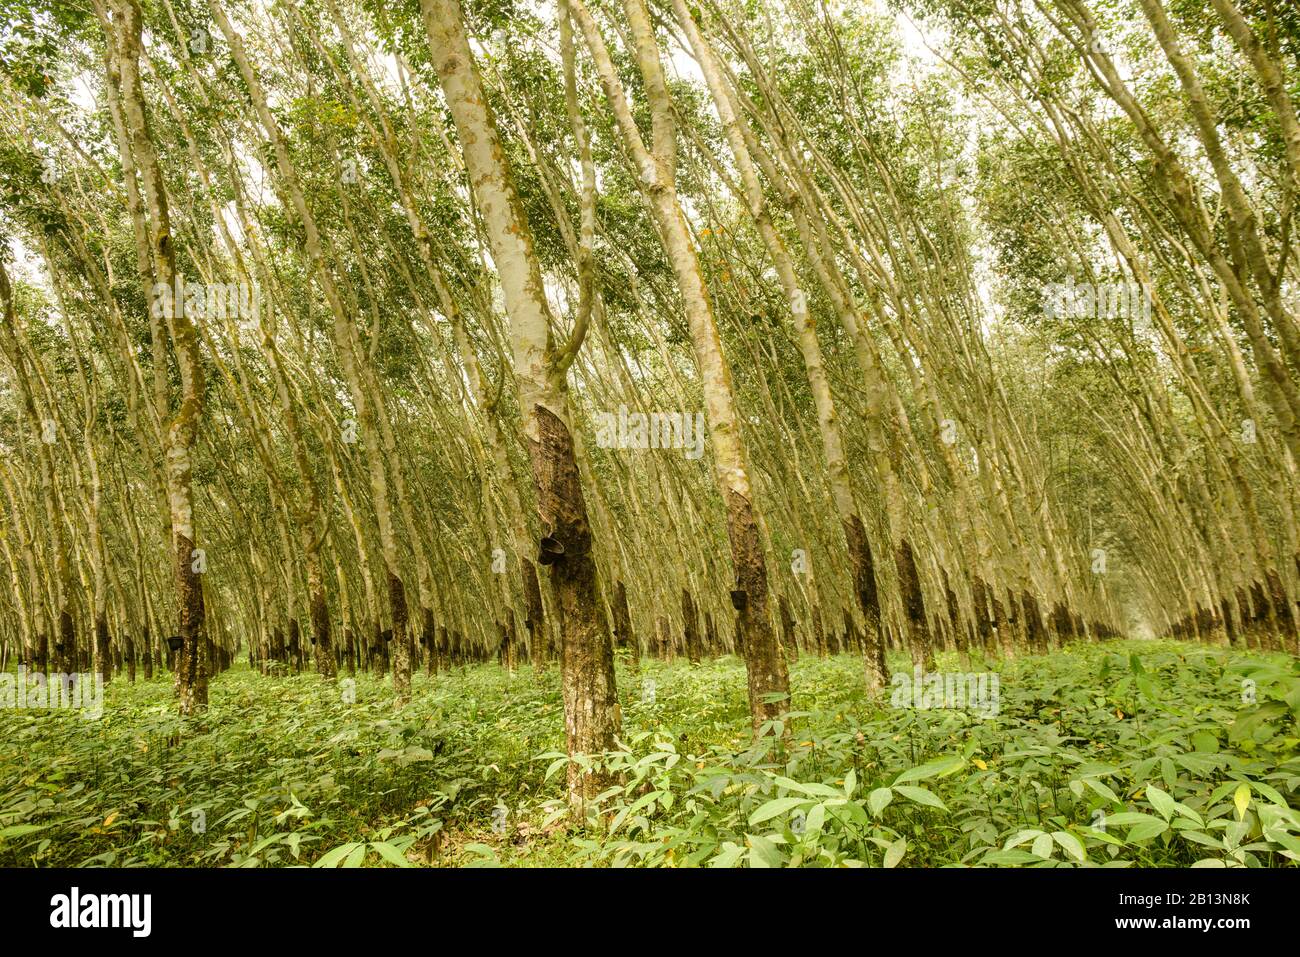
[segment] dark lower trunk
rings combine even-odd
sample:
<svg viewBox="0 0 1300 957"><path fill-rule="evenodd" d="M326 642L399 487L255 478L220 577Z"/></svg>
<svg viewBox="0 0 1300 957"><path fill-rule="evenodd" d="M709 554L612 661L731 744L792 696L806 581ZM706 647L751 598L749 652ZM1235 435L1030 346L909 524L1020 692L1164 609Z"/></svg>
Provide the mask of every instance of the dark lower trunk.
<svg viewBox="0 0 1300 957"><path fill-rule="evenodd" d="M942 583L945 595L948 617L948 624L952 640L964 663L969 663L969 646L965 629L961 619L958 597L953 589L946 568L942 573Z"/></svg>
<svg viewBox="0 0 1300 957"><path fill-rule="evenodd" d="M1237 629L1236 620L1230 599L1224 596L1219 603L1221 616L1228 640L1229 646L1236 646L1241 642Z"/></svg>
<svg viewBox="0 0 1300 957"><path fill-rule="evenodd" d="M69 610L65 608L60 612L58 638L55 646L56 656L56 671L64 673L72 672L77 670L77 656L76 633L74 620Z"/></svg>
<svg viewBox="0 0 1300 957"><path fill-rule="evenodd" d="M1022 591L1021 600L1024 615L1026 639L1030 647L1041 654L1046 654L1048 650L1045 631L1042 624L1038 603L1035 597L1027 591Z"/></svg>
<svg viewBox="0 0 1300 957"><path fill-rule="evenodd" d="M934 650L930 635L923 594L913 551L909 541L904 537L896 548L895 557L899 579L899 585L907 622L909 648L914 666L919 665L926 671L934 670Z"/></svg>
<svg viewBox="0 0 1300 957"><path fill-rule="evenodd" d="M849 554L854 591L865 622L864 645L864 674L868 691L874 692L884 686L888 678L879 594L874 567L874 558L864 526L859 516L854 513L843 523Z"/></svg>
<svg viewBox="0 0 1300 957"><path fill-rule="evenodd" d="M658 616L655 620L655 625L653 645L653 656L663 660L669 660L671 656L671 643L669 623L666 616Z"/></svg>
<svg viewBox="0 0 1300 957"><path fill-rule="evenodd" d="M181 714L194 714L206 709L208 702L208 681L205 658L205 610L200 575L194 571L191 563L194 550L194 544L183 536L178 536L176 554L176 583L180 613L180 625L179 634L182 640L177 670Z"/></svg>
<svg viewBox="0 0 1300 957"><path fill-rule="evenodd" d="M1052 629L1059 644L1074 639L1071 617L1065 604L1059 602L1054 606L1051 618Z"/></svg>
<svg viewBox="0 0 1300 957"><path fill-rule="evenodd" d="M1271 646L1276 632L1276 624L1273 618L1273 612L1262 583L1256 580L1251 583L1250 593L1251 599L1253 633L1256 647L1267 648Z"/></svg>
<svg viewBox="0 0 1300 957"><path fill-rule="evenodd" d="M698 664L701 657L701 642L698 615L694 600L688 588L682 590L682 611L684 623L684 640L687 657L692 664Z"/></svg>
<svg viewBox="0 0 1300 957"><path fill-rule="evenodd" d="M1283 649L1294 653L1298 650L1297 643L1296 617L1290 599L1287 594L1280 576L1275 569L1269 569L1266 574L1266 578L1273 618L1277 625L1279 642Z"/></svg>
<svg viewBox="0 0 1300 957"><path fill-rule="evenodd" d="M843 614L844 633L841 650L845 652L861 651L862 639L856 624L849 609L845 608Z"/></svg>
<svg viewBox="0 0 1300 957"><path fill-rule="evenodd" d="M312 597L310 603L310 613L312 624L312 640L318 673L327 680L333 680L337 674L337 663L332 642L330 616L324 591L318 591Z"/></svg>
<svg viewBox="0 0 1300 957"><path fill-rule="evenodd" d="M1025 617L1019 599L1012 590L1008 589L1006 594L1007 598L1006 609L1006 618L1011 644L1019 650L1028 648L1028 637L1025 628Z"/></svg>
<svg viewBox="0 0 1300 957"><path fill-rule="evenodd" d="M625 584L621 579L616 584L613 606L613 627L616 646L629 649L632 671L638 671L640 666L640 648L639 641L632 628Z"/></svg>
<svg viewBox="0 0 1300 957"><path fill-rule="evenodd" d="M439 669L437 638L437 631L433 612L431 608L425 607L422 614L422 620L421 643L424 649L426 672L429 677L435 676Z"/></svg>
<svg viewBox="0 0 1300 957"><path fill-rule="evenodd" d="M752 724L756 734L765 722L776 718L789 707L789 685L786 661L780 651L768 609L769 594L764 552L758 525L751 502L733 493L727 502L728 533L737 580L731 596L738 615L739 630L743 637Z"/></svg>
<svg viewBox="0 0 1300 957"><path fill-rule="evenodd" d="M544 608L536 566L528 557L521 557L526 616L525 625L528 636L528 651L531 662L535 670L542 671L546 666L546 626Z"/></svg>
<svg viewBox="0 0 1300 957"><path fill-rule="evenodd" d="M617 697L611 637L601 623L596 568L591 550L591 534L572 437L566 423L540 404L531 411L538 433L529 450L542 526L538 562L547 566L561 630L561 666L567 747L570 758L580 754L597 759L613 748L622 720ZM611 780L604 772L584 774L575 762L568 767L568 793L570 804L579 805L598 794Z"/></svg>
<svg viewBox="0 0 1300 957"><path fill-rule="evenodd" d="M987 587L982 578L976 577L972 584L972 596L976 639L982 650L986 653L991 649L993 629L992 619L988 607L988 592Z"/></svg>
<svg viewBox="0 0 1300 957"><path fill-rule="evenodd" d="M392 616L392 634L388 650L391 657L391 663L395 696L400 701L405 699L410 693L411 666L410 633L405 588L401 578L390 570L387 576L390 608Z"/></svg>
<svg viewBox="0 0 1300 957"><path fill-rule="evenodd" d="M1239 636L1242 647L1252 647L1254 635L1254 624L1249 595L1245 589L1238 587L1235 591L1237 615L1237 620L1239 624Z"/></svg>
<svg viewBox="0 0 1300 957"><path fill-rule="evenodd" d="M1008 619L1006 611L1002 603L991 588L989 594L992 626L996 634L997 641L1002 657L1009 660L1015 658L1015 640L1013 623Z"/></svg>
<svg viewBox="0 0 1300 957"><path fill-rule="evenodd" d="M112 671L112 653L110 645L110 638L107 620L103 615L97 615L95 623L95 657L102 682L106 685L110 682Z"/></svg>
<svg viewBox="0 0 1300 957"><path fill-rule="evenodd" d="M782 593L778 600L778 611L781 623L781 641L783 649L792 661L797 661L799 652L796 625L786 596Z"/></svg>
<svg viewBox="0 0 1300 957"><path fill-rule="evenodd" d="M369 658L371 670L379 680L383 680L387 673L387 641L391 639L391 632L383 630L380 625L376 623L370 649Z"/></svg>
<svg viewBox="0 0 1300 957"><path fill-rule="evenodd" d="M515 630L513 622L514 617L512 613L506 622L497 622L501 638L500 650L500 663L507 671L514 672L516 664L516 653Z"/></svg>

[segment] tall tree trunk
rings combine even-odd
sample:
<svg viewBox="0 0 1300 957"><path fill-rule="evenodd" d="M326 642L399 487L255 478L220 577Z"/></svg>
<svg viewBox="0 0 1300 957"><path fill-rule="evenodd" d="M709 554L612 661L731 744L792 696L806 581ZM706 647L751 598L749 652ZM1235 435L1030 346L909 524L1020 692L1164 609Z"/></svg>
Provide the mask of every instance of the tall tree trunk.
<svg viewBox="0 0 1300 957"><path fill-rule="evenodd" d="M723 353L706 286L676 191L672 108L652 27L643 0L625 0L624 10L635 49L635 56L650 104L654 132L653 153L643 142L600 30L580 0L573 0L572 6L626 146L639 175L638 182L648 201L680 290L702 384L716 483L724 504L735 580L731 594L746 662L752 723L755 733L789 707L788 671L771 621L767 564L735 399L730 368Z"/></svg>
<svg viewBox="0 0 1300 957"><path fill-rule="evenodd" d="M177 668L180 713L187 716L207 708L208 681L203 652L206 638L204 604L194 519L193 454L204 394L204 377L197 330L180 301L173 301L166 318L181 386L179 407L167 422L164 457L181 643ZM148 218L151 272L140 277L146 286L145 300L155 312L176 286L177 271L166 189L149 126L139 70L141 51L142 15L136 0L112 0L112 18L100 10L117 75L109 80L120 83L119 94L128 140L117 143L125 164L130 163L139 171Z"/></svg>
<svg viewBox="0 0 1300 957"><path fill-rule="evenodd" d="M519 201L470 48L458 0L420 0L433 62L458 133L476 204L482 215L509 316L514 372L542 528L538 561L548 568L562 633L561 665L567 742L570 755L597 758L612 747L622 721L615 686L612 645L602 621L589 523L570 426L564 374L550 334L551 318L527 220ZM568 778L569 801L577 806L601 791L609 779L603 773L583 774L577 763L570 763ZM558 353L562 356L576 354L576 343Z"/></svg>

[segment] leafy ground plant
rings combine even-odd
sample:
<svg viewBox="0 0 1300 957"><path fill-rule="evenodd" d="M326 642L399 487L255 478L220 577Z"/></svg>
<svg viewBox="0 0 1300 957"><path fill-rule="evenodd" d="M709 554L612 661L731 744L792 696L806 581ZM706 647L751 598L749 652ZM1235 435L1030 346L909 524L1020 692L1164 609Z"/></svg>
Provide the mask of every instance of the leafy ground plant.
<svg viewBox="0 0 1300 957"><path fill-rule="evenodd" d="M751 739L742 663L732 657L700 664L648 662L638 674L619 664L624 730L618 750L597 758L617 779L578 819L566 808L558 674L480 667L417 680L410 703L395 709L390 691L363 675L345 687L308 675L269 679L237 667L214 683L210 712L186 723L174 715L169 681L110 684L100 721L54 711L0 710L0 864L50 866L835 866L1135 866L1278 867L1300 862L1299 761L1300 669L1294 659L1172 643L1134 642L1073 646L1050 655L982 665L1001 677L998 714L891 705L889 691L872 699L863 690L859 658L805 656L791 666L795 708ZM655 682L654 696L641 694L645 678Z"/></svg>

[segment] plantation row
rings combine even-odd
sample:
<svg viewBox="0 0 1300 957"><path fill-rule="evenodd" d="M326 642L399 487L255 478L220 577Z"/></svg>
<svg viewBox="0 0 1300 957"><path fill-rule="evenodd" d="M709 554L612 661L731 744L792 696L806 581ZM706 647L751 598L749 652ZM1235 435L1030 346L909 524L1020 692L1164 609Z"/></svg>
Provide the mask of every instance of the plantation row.
<svg viewBox="0 0 1300 957"><path fill-rule="evenodd" d="M1095 622L1086 632L1083 621L1063 614L1043 621L1030 596L1023 607L1035 612L1019 619L1023 632L1017 630L1018 619L984 616L976 627L966 632L953 620L935 623L939 651L955 651L966 664L972 654L1014 657L1017 649L1043 655L1090 631L1093 640L1104 641L1117 637L1109 627ZM392 630L376 631L366 642L351 628L330 649L333 667L327 668L297 621L290 620L287 628L269 628L265 645L246 649L248 666L266 675L304 672L372 672L382 680L391 668ZM683 594L683 630L675 631L669 618L656 618L656 629L644 642L631 633L626 607L610 629L616 648L626 652L634 669L644 656L671 662L680 657L697 664L702 658L743 653L743 637L737 629L729 642L718 632L712 613L692 619L693 603L688 592ZM51 649L43 635L20 663L32 672L98 673L106 684L115 674L135 682L138 668L146 681L153 677L155 667L174 671L179 638L175 636L154 645L145 634L139 654L129 635L97 657L84 645L67 654L57 642ZM412 667L432 675L448 669L492 660L509 669L529 663L542 667L560 654L554 633L537 646L542 655L534 663L530 643L521 641L516 627L498 622L499 641L493 649L470 643L461 633L426 621L413 646ZM1229 628L1206 611L1174 627L1174 637L1230 647L1296 652L1296 644L1276 630L1277 619L1262 602L1258 617ZM802 627L791 616L788 602L780 600L780 646L792 660L803 654L867 653L869 649L849 610L844 611L841 631L825 627L819 615ZM233 651L211 640L206 643L205 671L213 676L229 669L241 649L232 641ZM896 637L887 647L898 652L908 651Z"/></svg>

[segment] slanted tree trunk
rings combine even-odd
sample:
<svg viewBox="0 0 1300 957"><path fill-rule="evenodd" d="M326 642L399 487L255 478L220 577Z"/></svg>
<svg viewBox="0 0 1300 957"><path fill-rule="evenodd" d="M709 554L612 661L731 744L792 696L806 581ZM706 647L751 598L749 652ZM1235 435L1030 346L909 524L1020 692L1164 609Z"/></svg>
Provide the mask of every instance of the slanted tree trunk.
<svg viewBox="0 0 1300 957"><path fill-rule="evenodd" d="M652 114L654 151L643 142L600 30L581 0L573 0L572 6L624 142L638 173L638 182L649 203L682 296L702 386L716 483L725 508L735 581L732 596L746 663L752 724L755 732L789 707L789 676L770 617L768 574L759 517L750 483L748 462L735 402L730 368L723 352L709 296L676 190L672 107L654 34L643 0L626 0L623 8Z"/></svg>
<svg viewBox="0 0 1300 957"><path fill-rule="evenodd" d="M166 320L180 379L179 406L166 422L164 455L176 592L182 642L177 669L180 713L192 715L207 707L208 683L203 652L206 640L204 601L199 569L192 485L194 448L202 410L204 379L197 330L179 303L173 303ZM160 290L174 288L177 271L166 189L150 131L140 74L142 15L136 0L112 0L112 17L98 7L116 74L109 81L120 85L118 93L128 135L117 143L124 165L129 164L139 171L147 215L148 241L152 264L151 272L140 277L145 285L145 301L157 308ZM168 416L167 408L159 408L159 416ZM155 340L156 351L164 344ZM137 229L146 224L136 221Z"/></svg>
<svg viewBox="0 0 1300 957"><path fill-rule="evenodd" d="M629 648L631 665L633 672L640 671L640 643L632 627L625 583L620 579L616 584L613 606L613 627L617 646Z"/></svg>
<svg viewBox="0 0 1300 957"><path fill-rule="evenodd" d="M674 9L705 77L738 170L747 207L775 267L790 310L815 407L832 498L843 527L855 593L867 624L867 647L865 655L865 675L868 689L873 692L883 687L885 681L879 605L872 552L853 494L840 426L806 292L801 288L791 256L772 222L748 143L754 137L737 108L730 90L715 59L711 45L701 33L685 0L673 0Z"/></svg>
<svg viewBox="0 0 1300 957"><path fill-rule="evenodd" d="M611 639L602 625L589 521L570 426L564 379L568 367L559 361L550 333L551 320L531 236L475 65L457 0L422 0L421 8L433 62L458 132L474 198L484 222L509 317L513 364L542 530L537 561L548 568L561 626L562 646L561 664L567 742L570 755L598 756L611 749L622 720L616 694ZM609 778L601 773L583 774L576 762L569 767L568 788L570 804L579 805L601 791ZM577 341L557 353L561 356L575 356Z"/></svg>

